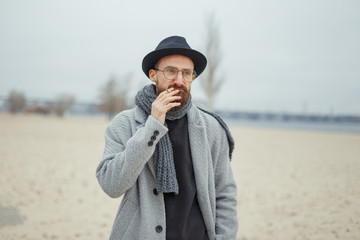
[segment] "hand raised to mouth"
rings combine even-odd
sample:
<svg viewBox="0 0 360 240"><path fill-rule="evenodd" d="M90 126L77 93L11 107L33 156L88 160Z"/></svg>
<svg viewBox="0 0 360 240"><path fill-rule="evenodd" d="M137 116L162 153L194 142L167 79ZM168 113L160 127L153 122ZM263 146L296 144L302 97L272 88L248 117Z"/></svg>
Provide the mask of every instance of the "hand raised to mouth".
<svg viewBox="0 0 360 240"><path fill-rule="evenodd" d="M152 104L151 116L153 117L161 123L164 124L165 122L166 113L172 108L180 106L182 104L179 102L182 96L178 96L179 90L174 90L174 88L169 88L159 94L158 96Z"/></svg>

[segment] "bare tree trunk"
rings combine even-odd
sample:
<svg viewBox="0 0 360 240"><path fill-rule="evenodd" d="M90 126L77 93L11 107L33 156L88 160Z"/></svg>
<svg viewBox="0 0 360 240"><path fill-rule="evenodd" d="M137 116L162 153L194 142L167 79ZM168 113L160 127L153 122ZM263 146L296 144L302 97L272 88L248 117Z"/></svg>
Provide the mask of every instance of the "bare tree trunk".
<svg viewBox="0 0 360 240"><path fill-rule="evenodd" d="M208 108L210 111L214 111L215 98L220 88L224 81L223 76L219 77L217 73L218 73L219 66L221 62L222 56L220 48L220 37L219 28L215 21L215 17L214 13L207 15L206 20L206 41L205 46L206 44L205 54L207 58L208 62L207 68L201 80L201 84L207 98Z"/></svg>

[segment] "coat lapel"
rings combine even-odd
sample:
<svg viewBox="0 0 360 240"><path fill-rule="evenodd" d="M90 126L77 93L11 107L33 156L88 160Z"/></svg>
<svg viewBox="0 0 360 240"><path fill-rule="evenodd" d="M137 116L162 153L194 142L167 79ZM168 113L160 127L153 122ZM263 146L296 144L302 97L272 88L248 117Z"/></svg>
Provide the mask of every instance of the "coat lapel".
<svg viewBox="0 0 360 240"><path fill-rule="evenodd" d="M204 126L201 125L198 113L194 106L189 110L188 115L189 138L190 140L191 152L193 163L196 182L198 186L207 187L208 172L207 153L206 144L204 144L206 137L204 129Z"/></svg>
<svg viewBox="0 0 360 240"><path fill-rule="evenodd" d="M189 136L190 142L192 159L197 190L197 195L199 203L203 216L206 225L208 229L212 229L213 223L212 219L213 219L212 213L206 210L211 209L211 207L209 194L208 190L209 188L208 184L209 174L209 169L213 169L210 165L212 161L208 162L211 158L207 144L207 138L204 123L203 125L199 114L199 110L194 106L189 110L188 115Z"/></svg>

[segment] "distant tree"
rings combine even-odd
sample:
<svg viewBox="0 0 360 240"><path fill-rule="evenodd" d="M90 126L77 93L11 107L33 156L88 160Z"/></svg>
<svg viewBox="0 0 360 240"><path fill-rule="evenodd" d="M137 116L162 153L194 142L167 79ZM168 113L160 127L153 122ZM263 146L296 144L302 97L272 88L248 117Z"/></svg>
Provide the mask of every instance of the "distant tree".
<svg viewBox="0 0 360 240"><path fill-rule="evenodd" d="M26 99L24 94L14 90L10 92L7 100L8 110L13 113L18 113L22 111L25 108L26 104Z"/></svg>
<svg viewBox="0 0 360 240"><path fill-rule="evenodd" d="M57 97L53 106L54 111L57 116L59 117L63 117L66 111L68 111L72 106L75 102L75 98L73 96L65 94L64 94Z"/></svg>
<svg viewBox="0 0 360 240"><path fill-rule="evenodd" d="M220 36L219 27L215 19L215 14L211 13L206 16L206 31L205 54L207 58L208 62L206 71L204 72L203 76L200 81L205 94L207 98L208 106L208 110L213 111L214 109L214 104L215 98L221 87L224 81L224 76L219 76L218 71L222 58L221 50L220 45Z"/></svg>
<svg viewBox="0 0 360 240"><path fill-rule="evenodd" d="M121 111L125 110L127 107L127 98L129 90L129 84L132 78L131 74L127 74L118 80L114 77L116 76L111 76L109 80L101 87L100 92L100 101L99 110L103 112L108 114L108 118L110 119L116 114Z"/></svg>

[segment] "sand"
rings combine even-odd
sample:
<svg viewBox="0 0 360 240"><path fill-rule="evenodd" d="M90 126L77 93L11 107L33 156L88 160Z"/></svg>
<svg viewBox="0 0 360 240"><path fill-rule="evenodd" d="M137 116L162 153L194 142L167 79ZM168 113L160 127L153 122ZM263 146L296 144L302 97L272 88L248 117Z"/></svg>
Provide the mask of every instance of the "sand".
<svg viewBox="0 0 360 240"><path fill-rule="evenodd" d="M238 213L239 225L238 240L292 239L312 239L316 240L343 239L360 239L360 135L353 134L241 128L231 127L236 143L232 164L235 177L238 184ZM120 199L112 199L102 192L95 177L95 170L101 158L104 145L103 136L108 120L96 118L67 117L63 119L48 116L18 115L14 116L0 113L0 239L8 240L13 239L108 239L111 228Z"/></svg>

